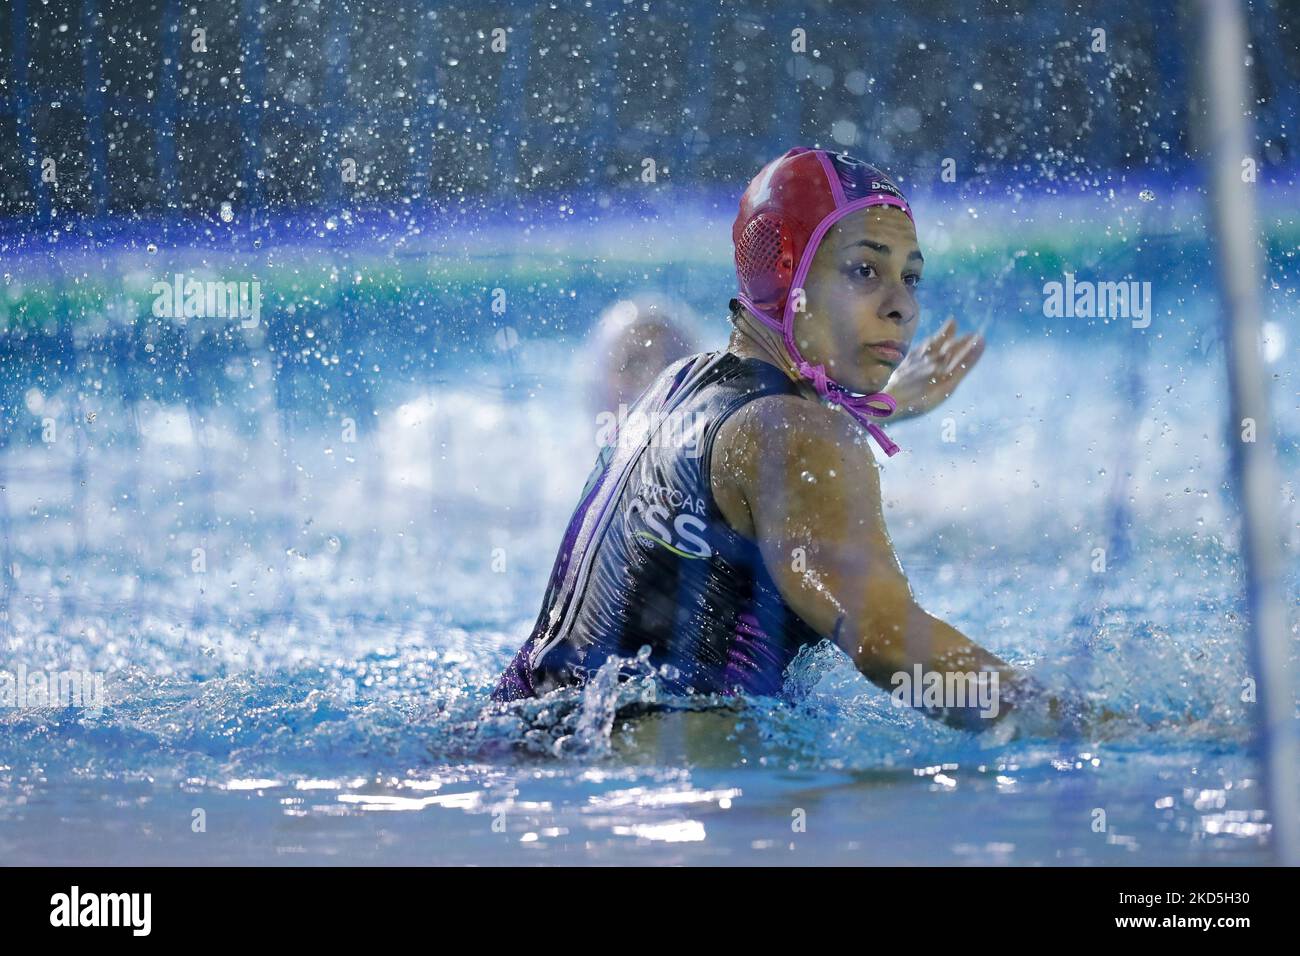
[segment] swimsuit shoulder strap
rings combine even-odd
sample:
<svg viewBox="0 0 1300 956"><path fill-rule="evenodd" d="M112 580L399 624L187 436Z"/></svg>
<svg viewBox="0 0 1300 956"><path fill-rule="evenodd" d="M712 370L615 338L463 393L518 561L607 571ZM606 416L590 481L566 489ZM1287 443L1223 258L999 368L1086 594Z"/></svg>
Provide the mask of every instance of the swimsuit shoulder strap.
<svg viewBox="0 0 1300 956"><path fill-rule="evenodd" d="M711 455L716 436L722 424L740 409L751 402L770 395L787 394L798 394L797 385L776 366L755 358L741 358L730 353L721 353L736 366L735 374L727 374L717 385L727 387L734 393L707 425L702 439L700 467L703 490L707 495L707 500L716 508L711 489Z"/></svg>

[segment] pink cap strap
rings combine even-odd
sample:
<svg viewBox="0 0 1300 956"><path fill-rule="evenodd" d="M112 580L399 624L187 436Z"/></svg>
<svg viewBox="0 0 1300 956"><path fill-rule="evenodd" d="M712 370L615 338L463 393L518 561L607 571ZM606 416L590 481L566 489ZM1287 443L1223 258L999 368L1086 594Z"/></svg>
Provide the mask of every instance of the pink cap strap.
<svg viewBox="0 0 1300 956"><path fill-rule="evenodd" d="M796 368L797 373L812 383L817 394L826 402L840 406L872 436L887 456L892 457L900 450L898 445L891 441L882 428L870 419L888 417L896 410L896 401L887 393L879 392L868 395L854 395L830 380L821 364L814 366L802 360Z"/></svg>

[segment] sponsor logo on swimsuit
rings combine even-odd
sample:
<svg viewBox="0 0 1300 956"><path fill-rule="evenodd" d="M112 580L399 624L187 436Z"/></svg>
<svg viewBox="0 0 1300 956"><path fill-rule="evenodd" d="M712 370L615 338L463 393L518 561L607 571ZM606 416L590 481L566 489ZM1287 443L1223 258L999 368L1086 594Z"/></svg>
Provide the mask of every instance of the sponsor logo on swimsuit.
<svg viewBox="0 0 1300 956"><path fill-rule="evenodd" d="M911 673L904 671L894 672L890 681L894 689L890 694L895 706L927 710L978 709L980 718L995 719L999 712L999 674L995 671L964 672L958 671L925 671L920 664L915 664Z"/></svg>
<svg viewBox="0 0 1300 956"><path fill-rule="evenodd" d="M644 526L633 531L634 537L664 547L683 558L702 559L712 556L712 550L702 535L708 527L703 517L706 508L703 499L666 486L646 485L629 506L629 520Z"/></svg>
<svg viewBox="0 0 1300 956"><path fill-rule="evenodd" d="M651 412L631 411L626 404L620 404L617 414L607 411L599 413L596 418L597 427L596 442L600 448L616 445L621 449L632 449L646 447L680 449L686 458L695 458L702 454L702 439L708 419L703 413L696 411L662 413L656 410Z"/></svg>
<svg viewBox="0 0 1300 956"><path fill-rule="evenodd" d="M1065 282L1047 281L1043 287L1043 315L1052 318L1131 318L1133 328L1146 328L1151 324L1152 304L1151 282L1076 280L1073 273L1065 273Z"/></svg>

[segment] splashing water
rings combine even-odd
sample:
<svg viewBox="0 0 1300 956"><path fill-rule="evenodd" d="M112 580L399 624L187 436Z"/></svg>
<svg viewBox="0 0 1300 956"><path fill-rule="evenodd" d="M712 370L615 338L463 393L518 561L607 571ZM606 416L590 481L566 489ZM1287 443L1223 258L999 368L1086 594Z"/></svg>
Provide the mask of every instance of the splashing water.
<svg viewBox="0 0 1300 956"><path fill-rule="evenodd" d="M4 453L16 573L1 637L7 662L104 674L104 709L0 708L0 854L12 862L533 862L1124 863L1257 862L1266 858L1268 827L1252 758L1235 526L1221 487L1225 445L1204 417L1222 386L1198 351L1201 324L1162 346L1199 361L1148 363L1145 406L1135 414L1119 388L1129 340L1086 339L1090 363L1071 360L1081 342L1012 330L939 414L955 423L956 443L926 418L890 427L908 453L881 469L889 530L920 602L1008 660L1123 712L1128 722L1107 740L1071 741L956 731L894 704L829 643L805 649L791 666L782 698L666 699L646 659L607 663L586 686L501 706L487 694L530 629L562 529L596 452L570 342L536 340L503 361L464 366L450 382L387 394L350 443L329 419L284 426L264 406L195 408L158 398L127 408L103 398L78 418L92 468L78 479L71 443L14 445ZM269 388L263 364L234 356L224 370L256 397ZM1124 466L1112 454L1117 429L1130 429L1140 457ZM72 396L49 387L29 402L46 410ZM1283 493L1287 535L1296 535L1294 488ZM1296 434L1295 408L1280 407L1280 431ZM1294 375L1295 355L1277 356L1279 379Z"/></svg>

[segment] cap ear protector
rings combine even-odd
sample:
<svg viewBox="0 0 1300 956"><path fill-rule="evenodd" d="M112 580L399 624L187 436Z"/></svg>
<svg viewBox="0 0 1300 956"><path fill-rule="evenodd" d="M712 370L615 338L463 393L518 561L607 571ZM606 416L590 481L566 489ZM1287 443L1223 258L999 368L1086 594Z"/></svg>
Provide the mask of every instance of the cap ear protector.
<svg viewBox="0 0 1300 956"><path fill-rule="evenodd" d="M747 290L752 298L759 300L771 300L782 298L790 286L795 268L793 241L788 229L783 228L782 220L770 213L761 213L751 219L744 229L735 250L736 266L741 288Z"/></svg>
<svg viewBox="0 0 1300 956"><path fill-rule="evenodd" d="M871 433L889 456L899 449L870 418L885 418L896 408L893 398L884 393L856 396L828 377L823 366L812 366L803 357L793 337L794 314L798 298L791 294L805 279L820 241L833 224L853 211L879 205L899 207L911 220L912 212L901 192L882 171L845 153L831 154L823 150L796 147L768 164L755 176L742 196L732 232L739 301L760 322L782 333L783 341L799 376L810 381L821 398L843 407Z"/></svg>

